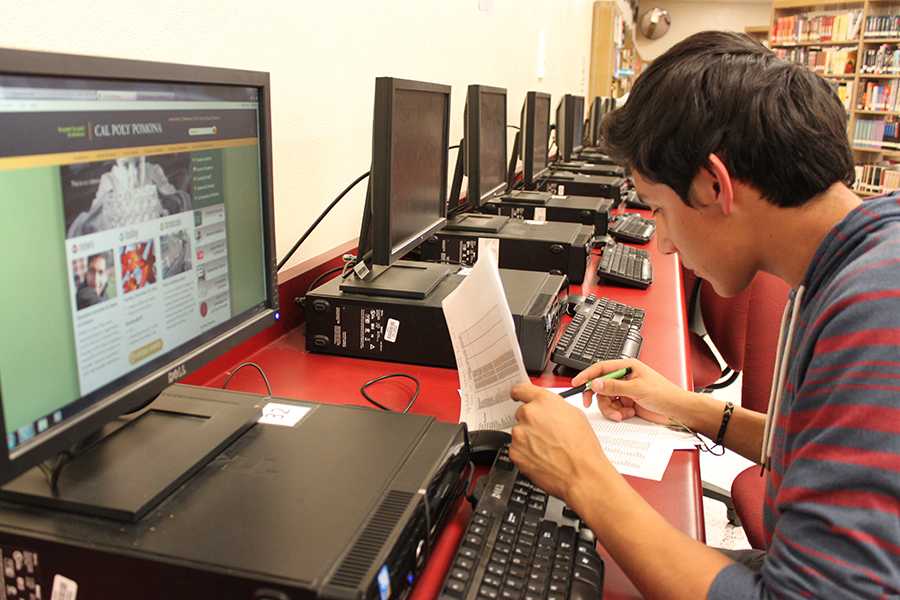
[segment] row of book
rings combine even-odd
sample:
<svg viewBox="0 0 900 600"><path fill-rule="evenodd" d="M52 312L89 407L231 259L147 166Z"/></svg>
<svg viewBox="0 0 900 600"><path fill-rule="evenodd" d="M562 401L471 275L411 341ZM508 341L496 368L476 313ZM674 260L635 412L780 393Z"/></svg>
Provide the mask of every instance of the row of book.
<svg viewBox="0 0 900 600"><path fill-rule="evenodd" d="M772 32L772 40L773 44L804 42L852 41L858 38L862 17L862 10L854 10L843 12L838 11L822 12L814 12L782 17L775 20Z"/></svg>
<svg viewBox="0 0 900 600"><path fill-rule="evenodd" d="M857 108L861 110L876 111L884 111L897 112L900 108L900 81L896 80L888 81L869 81L860 87L861 92L857 101Z"/></svg>
<svg viewBox="0 0 900 600"><path fill-rule="evenodd" d="M893 74L900 73L900 46L893 44L883 44L876 48L868 48L864 50L860 70L861 73L870 74Z"/></svg>
<svg viewBox="0 0 900 600"><path fill-rule="evenodd" d="M857 48L835 47L822 48L803 46L804 47L774 48L775 54L782 59L801 64L822 75L837 75L854 74Z"/></svg>
<svg viewBox="0 0 900 600"><path fill-rule="evenodd" d="M900 128L895 118L889 117L882 119L857 119L853 139L853 145L858 146L878 147L888 149L900 149Z"/></svg>
<svg viewBox="0 0 900 600"><path fill-rule="evenodd" d="M845 109L849 112L851 108L853 100L853 95L854 83L851 81L842 81L840 82L832 82L836 93L843 104Z"/></svg>
<svg viewBox="0 0 900 600"><path fill-rule="evenodd" d="M875 164L855 165L855 184L854 189L861 192L870 193L882 193L900 189L900 165L894 164L875 165Z"/></svg>
<svg viewBox="0 0 900 600"><path fill-rule="evenodd" d="M891 15L875 15L867 17L864 29L864 37L884 38L891 37L889 38L900 37L900 14L895 14Z"/></svg>

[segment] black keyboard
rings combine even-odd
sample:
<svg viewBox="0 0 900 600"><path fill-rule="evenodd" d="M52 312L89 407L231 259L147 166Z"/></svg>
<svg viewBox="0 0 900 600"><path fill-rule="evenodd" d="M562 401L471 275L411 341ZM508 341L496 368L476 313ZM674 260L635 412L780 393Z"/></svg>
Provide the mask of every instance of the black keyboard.
<svg viewBox="0 0 900 600"><path fill-rule="evenodd" d="M440 600L509 600L567 600L598 599L602 596L604 564L596 552L594 534L563 502L536 487L522 475L508 457L508 447L503 447L495 460L480 498L443 585Z"/></svg>
<svg viewBox="0 0 900 600"><path fill-rule="evenodd" d="M553 362L579 371L583 370L598 361L625 358L637 358L642 344L641 329L645 315L644 311L606 298L597 298L593 294L577 307L573 318L566 327L551 356Z"/></svg>
<svg viewBox="0 0 900 600"><path fill-rule="evenodd" d="M636 209L650 210L650 206L643 201L637 193L636 191L632 190L626 195L625 202L626 207Z"/></svg>
<svg viewBox="0 0 900 600"><path fill-rule="evenodd" d="M616 240L642 244L649 242L655 230L655 221L651 219L646 219L635 213L625 213L618 216L609 224L608 233Z"/></svg>
<svg viewBox="0 0 900 600"><path fill-rule="evenodd" d="M607 244L603 249L597 272L598 277L606 281L630 287L645 289L652 283L652 265L647 251L620 244Z"/></svg>

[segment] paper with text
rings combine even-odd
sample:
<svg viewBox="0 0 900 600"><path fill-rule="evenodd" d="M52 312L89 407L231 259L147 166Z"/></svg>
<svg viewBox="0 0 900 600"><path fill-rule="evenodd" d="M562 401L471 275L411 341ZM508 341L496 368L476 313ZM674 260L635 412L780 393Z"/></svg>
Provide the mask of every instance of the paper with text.
<svg viewBox="0 0 900 600"><path fill-rule="evenodd" d="M460 422L466 423L470 430L492 429L507 430L514 425L518 404L510 399L510 390L516 384L529 382L516 336L514 323L502 285L495 255L491 249L484 253L480 253L472 271L456 289L441 302L455 354L461 387L461 401Z"/></svg>

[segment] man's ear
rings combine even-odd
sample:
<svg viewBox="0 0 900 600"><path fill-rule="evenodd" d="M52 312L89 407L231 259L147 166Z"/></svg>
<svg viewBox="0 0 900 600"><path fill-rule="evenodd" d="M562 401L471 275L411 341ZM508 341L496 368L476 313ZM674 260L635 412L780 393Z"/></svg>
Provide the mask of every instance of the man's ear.
<svg viewBox="0 0 900 600"><path fill-rule="evenodd" d="M732 212L734 201L734 191L732 181L729 173L726 167L722 161L716 154L713 153L708 156L708 163L707 170L713 179L712 185L716 198L721 207L723 214L728 215Z"/></svg>

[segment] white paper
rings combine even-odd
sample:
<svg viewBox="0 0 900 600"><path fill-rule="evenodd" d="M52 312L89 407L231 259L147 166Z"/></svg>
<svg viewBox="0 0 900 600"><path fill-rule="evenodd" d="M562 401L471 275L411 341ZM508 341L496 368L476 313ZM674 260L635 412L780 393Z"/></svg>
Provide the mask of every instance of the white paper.
<svg viewBox="0 0 900 600"><path fill-rule="evenodd" d="M257 422L261 424L276 425L290 427L295 426L311 408L306 406L269 402L263 409L263 414Z"/></svg>
<svg viewBox="0 0 900 600"><path fill-rule="evenodd" d="M477 260L481 260L481 256L493 256L493 261L496 266L498 263L500 247L500 242L499 238L490 238L478 237Z"/></svg>
<svg viewBox="0 0 900 600"><path fill-rule="evenodd" d="M460 422L465 422L471 430L489 429L506 430L514 425L518 404L510 399L510 390L516 384L529 382L524 366L512 317L500 278L496 255L489 247L485 253L479 252L477 261L468 277L449 295L441 302L455 354L461 387L461 403Z"/></svg>
<svg viewBox="0 0 900 600"><path fill-rule="evenodd" d="M607 457L619 473L657 481L661 481L669 462L674 449L689 449L695 447L697 440L691 434L673 430L667 427L635 417L617 423L604 417L595 403L585 410L580 396L565 398L568 403L581 409L587 417ZM553 393L560 393L565 388L549 388Z"/></svg>
<svg viewBox="0 0 900 600"><path fill-rule="evenodd" d="M55 574L51 591L51 600L77 600L78 584L73 580L59 574Z"/></svg>

